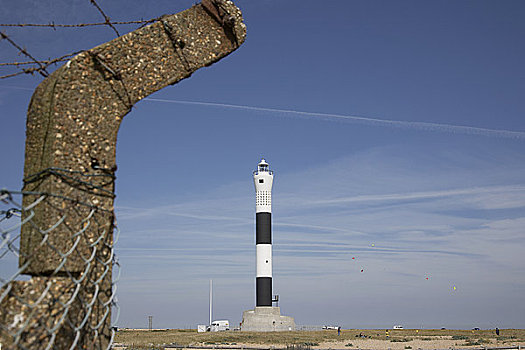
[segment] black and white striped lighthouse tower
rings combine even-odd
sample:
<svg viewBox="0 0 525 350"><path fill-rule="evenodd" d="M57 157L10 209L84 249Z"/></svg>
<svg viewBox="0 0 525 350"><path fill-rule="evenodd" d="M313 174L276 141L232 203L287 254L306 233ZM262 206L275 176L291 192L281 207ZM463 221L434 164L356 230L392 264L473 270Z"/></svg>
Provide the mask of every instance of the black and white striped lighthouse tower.
<svg viewBox="0 0 525 350"><path fill-rule="evenodd" d="M273 173L269 168L268 163L262 158L253 174L256 196L256 307L267 306L272 306L272 242L271 219L271 206L273 178Z"/></svg>
<svg viewBox="0 0 525 350"><path fill-rule="evenodd" d="M271 228L272 224L272 195L273 173L269 168L268 163L262 158L253 174L256 196L256 307L252 310L247 310L243 312L243 316L241 324L241 331L261 331L265 332L274 331L291 331L295 330L295 322L293 317L281 315L279 306L272 306L272 232Z"/></svg>

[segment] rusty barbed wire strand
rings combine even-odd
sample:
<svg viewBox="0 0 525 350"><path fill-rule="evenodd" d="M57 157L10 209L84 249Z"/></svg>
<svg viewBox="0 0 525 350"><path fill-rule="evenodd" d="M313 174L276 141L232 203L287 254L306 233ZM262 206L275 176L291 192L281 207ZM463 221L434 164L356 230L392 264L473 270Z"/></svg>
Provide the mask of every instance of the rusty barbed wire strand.
<svg viewBox="0 0 525 350"><path fill-rule="evenodd" d="M33 67L23 68L19 71L2 75L0 75L0 79L4 79L17 76L24 74L31 74L38 73L44 77L50 76L47 68L51 65L57 64L68 60L72 57L84 51L84 50L77 51L54 59L38 60L24 48L18 44L4 32L0 32L0 39L5 40L12 46L16 48L23 55L31 59L31 61L17 62L4 62L0 63L0 67L15 67L20 68L21 66L34 65ZM90 2L100 13L104 18L106 22L69 24L56 24L53 22L46 24L23 23L15 24L0 24L0 27L47 27L55 29L58 28L74 28L94 26L109 26L119 37L120 34L114 25L119 25L140 24L141 27L159 20L161 17L153 18L148 20L120 21L114 21L113 23L95 0L90 0Z"/></svg>
<svg viewBox="0 0 525 350"><path fill-rule="evenodd" d="M4 79L20 75L29 73L30 72L20 71L15 73L9 74L8 74L0 76L0 79Z"/></svg>
<svg viewBox="0 0 525 350"><path fill-rule="evenodd" d="M80 50L54 59L46 60L42 60L38 62L40 62L46 66L60 62L66 61L70 58L82 52L84 52L84 50ZM0 66L19 66L24 65L35 64L35 62L30 61L26 61L24 62L16 62L0 63Z"/></svg>
<svg viewBox="0 0 525 350"><path fill-rule="evenodd" d="M46 69L50 66L62 62L67 61L85 50L80 50L54 59L44 60L38 60L34 59L33 61L0 63L0 66L11 66L18 67L28 65L34 65L38 64L38 67L22 68L20 71L0 76L0 79L3 79L20 75L25 74L32 74L36 72L40 73L45 77L49 74ZM2 33L2 38L10 39L5 33L4 33ZM46 75L42 74L41 71L44 71ZM27 50L24 51L27 52Z"/></svg>
<svg viewBox="0 0 525 350"><path fill-rule="evenodd" d="M4 32L0 32L0 35L2 39L7 41L21 53L32 60L41 68L37 69L37 71L42 75L46 78L49 74L46 70L44 65L38 60L28 53L26 49L23 48L17 44L8 36Z"/></svg>
<svg viewBox="0 0 525 350"><path fill-rule="evenodd" d="M104 26L109 24L114 25L144 24L152 23L158 20L160 17L147 20L122 21L110 21L109 23L105 22L84 23L72 24L57 24L53 22L47 24L41 23L14 23L0 24L0 27L46 27L55 29L56 28L74 28L96 26Z"/></svg>
<svg viewBox="0 0 525 350"><path fill-rule="evenodd" d="M82 52L86 50L80 50L54 59L42 60L38 60L31 55L30 55L28 51L17 44L4 32L0 32L1 38L7 41L18 50L27 57L31 58L31 61L15 62L4 62L0 63L0 67L18 67L30 65L39 65L36 67L22 68L20 71L3 75L0 75L0 79L8 78L24 74L32 74L36 72L46 77L50 74L45 70L51 65L66 61ZM42 27L81 27L107 25L109 24L105 22L103 23L95 23L65 24L57 25L53 23L49 24L0 24L0 26L12 26L23 27L27 26ZM127 21L115 22L111 22L112 25L141 24L141 27L159 20L163 17L157 17L147 20Z"/></svg>
<svg viewBox="0 0 525 350"><path fill-rule="evenodd" d="M91 4L95 6L100 13L104 18L105 20L105 24L106 24L111 28L114 30L117 35L118 38L120 35L118 31L111 23L110 18L106 15L102 9L95 0L90 0Z"/></svg>

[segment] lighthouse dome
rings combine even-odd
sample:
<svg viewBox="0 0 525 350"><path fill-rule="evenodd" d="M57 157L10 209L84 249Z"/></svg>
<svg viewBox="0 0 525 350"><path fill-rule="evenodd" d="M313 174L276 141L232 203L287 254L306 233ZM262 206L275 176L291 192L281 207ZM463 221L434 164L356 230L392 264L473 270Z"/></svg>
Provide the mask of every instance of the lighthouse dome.
<svg viewBox="0 0 525 350"><path fill-rule="evenodd" d="M266 159L262 158L258 165L257 171L260 172L269 172L269 164L264 160Z"/></svg>

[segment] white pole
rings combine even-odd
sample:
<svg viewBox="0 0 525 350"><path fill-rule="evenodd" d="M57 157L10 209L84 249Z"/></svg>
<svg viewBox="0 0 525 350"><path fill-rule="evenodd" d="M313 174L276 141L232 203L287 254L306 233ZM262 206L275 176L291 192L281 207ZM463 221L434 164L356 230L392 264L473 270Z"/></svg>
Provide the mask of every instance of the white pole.
<svg viewBox="0 0 525 350"><path fill-rule="evenodd" d="M210 279L209 297L209 324L211 328L212 320L212 280Z"/></svg>

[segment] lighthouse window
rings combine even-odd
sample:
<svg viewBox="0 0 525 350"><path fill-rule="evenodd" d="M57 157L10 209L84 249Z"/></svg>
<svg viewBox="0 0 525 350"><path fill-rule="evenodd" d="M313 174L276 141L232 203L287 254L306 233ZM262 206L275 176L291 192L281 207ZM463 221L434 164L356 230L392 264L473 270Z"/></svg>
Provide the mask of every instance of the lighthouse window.
<svg viewBox="0 0 525 350"><path fill-rule="evenodd" d="M259 179L259 183L264 183L264 179Z"/></svg>

